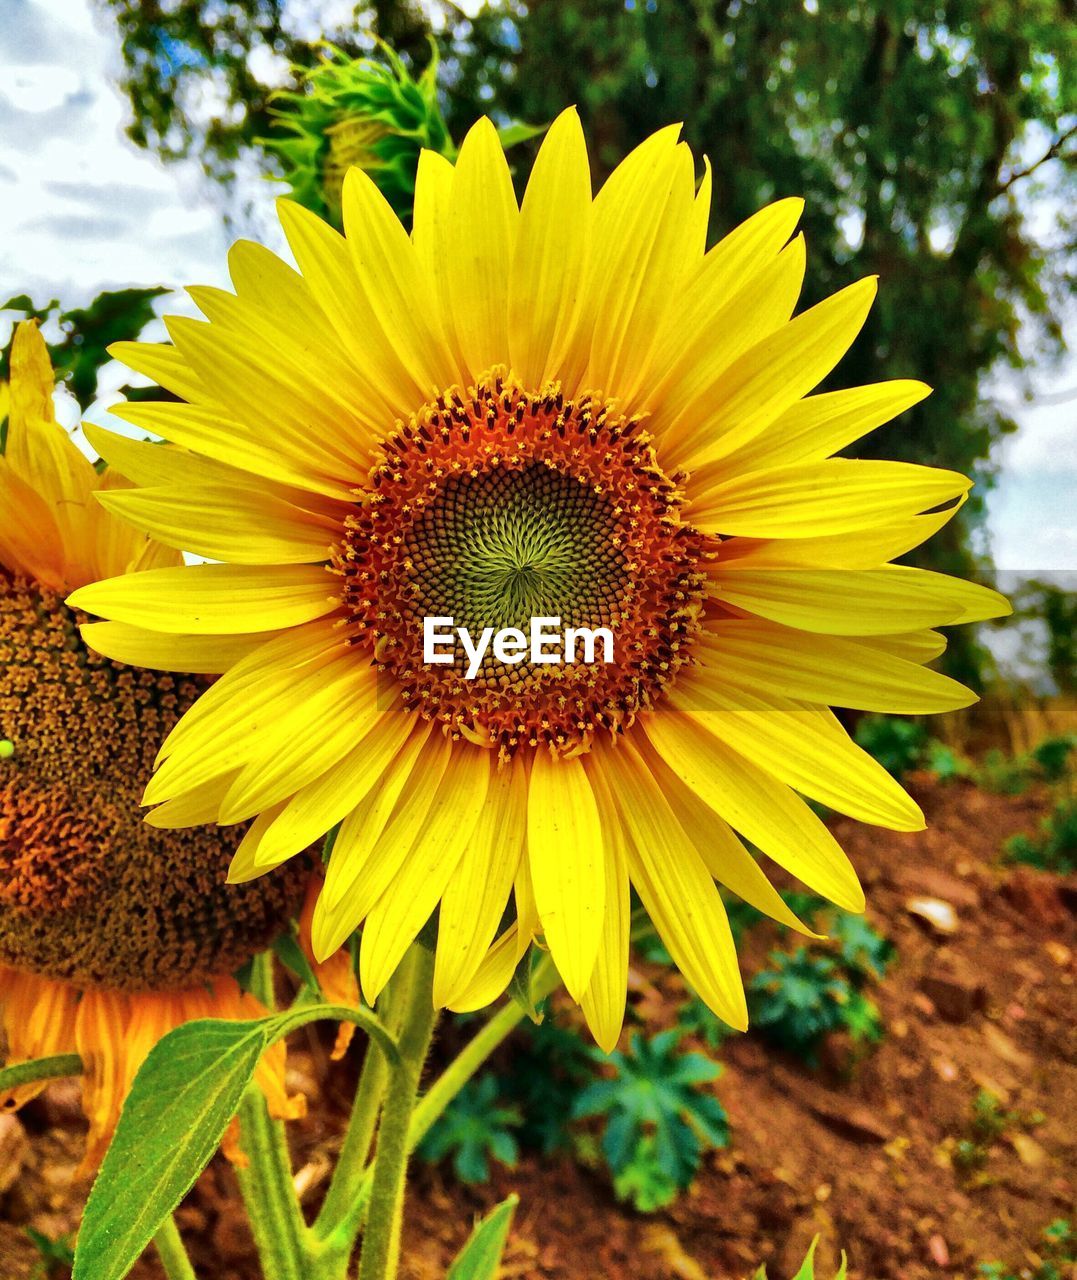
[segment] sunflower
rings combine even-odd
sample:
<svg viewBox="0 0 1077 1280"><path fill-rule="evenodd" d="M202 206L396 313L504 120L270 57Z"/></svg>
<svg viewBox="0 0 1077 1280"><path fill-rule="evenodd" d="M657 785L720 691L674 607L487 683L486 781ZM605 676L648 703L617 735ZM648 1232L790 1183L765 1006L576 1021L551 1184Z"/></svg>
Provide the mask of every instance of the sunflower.
<svg viewBox="0 0 1077 1280"><path fill-rule="evenodd" d="M151 767L155 747L210 683L200 674L150 673L89 652L78 631L86 617L62 601L71 588L101 576L167 569L183 562L177 552L133 530L93 501L93 494L118 492L123 483L112 471L97 472L54 420L52 374L44 341L34 324L22 324L14 336L4 452L0 461L0 737L6 748L0 756L0 1017L7 1040L8 1064L75 1051L83 1058L83 1105L90 1123L84 1168L96 1166L107 1145L134 1076L150 1048L170 1029L194 1017L259 1017L267 1011L230 975L277 934L304 893L304 860L256 885L227 887L223 871L241 833L164 830L142 822L138 784ZM282 1048L264 1058L258 1074L271 1107L279 1115L298 1115L303 1101L286 1096ZM36 1082L0 1092L0 1109L16 1108L44 1087Z"/></svg>
<svg viewBox="0 0 1077 1280"><path fill-rule="evenodd" d="M533 938L541 938L602 1046L615 1043L624 1015L631 886L690 985L729 1024L747 1024L737 958L717 882L786 925L803 929L764 874L767 858L849 911L864 901L852 866L807 800L901 831L922 828L920 809L847 735L827 705L920 714L974 702L967 690L923 665L945 647L934 626L1006 613L997 593L934 573L891 563L948 521L970 487L963 475L905 464L830 457L928 394L921 382L899 381L808 396L855 340L877 289L867 278L791 319L806 266L797 199L773 203L706 252L711 182L671 126L638 146L592 199L587 152L576 113L566 111L549 130L519 207L493 124L483 119L468 134L455 163L423 153L410 237L364 172L349 171L342 198L346 239L292 202L279 207L298 272L254 244L239 242L229 258L235 291L190 290L207 321L171 320L172 346L124 345L114 353L185 401L123 406L120 416L185 448L185 454L97 434L96 446L141 486L100 499L153 536L220 562L108 580L79 590L72 602L109 620L83 628L89 643L107 655L149 666L211 661L223 675L168 736L144 798L152 822L253 821L229 871L237 883L260 876L339 824L311 927L317 954L329 955L361 924L360 981L371 1002L436 910L435 1003L468 1010L497 997ZM464 655L425 662L424 623L448 617L474 635L543 618L613 634L613 661L544 662L517 651L488 651L470 680Z"/></svg>

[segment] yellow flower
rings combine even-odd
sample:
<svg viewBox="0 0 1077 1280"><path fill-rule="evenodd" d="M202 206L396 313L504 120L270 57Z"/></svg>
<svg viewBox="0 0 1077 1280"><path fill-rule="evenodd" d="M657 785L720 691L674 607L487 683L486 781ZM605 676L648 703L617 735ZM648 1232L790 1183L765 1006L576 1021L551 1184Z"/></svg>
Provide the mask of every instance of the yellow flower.
<svg viewBox="0 0 1077 1280"><path fill-rule="evenodd" d="M83 1099L90 1126L84 1167L93 1168L106 1148L132 1079L152 1045L169 1029L193 1017L253 1017L265 1012L229 975L275 936L303 896L304 860L258 887L226 887L223 873L241 832L159 830L141 821L138 785L152 765L156 744L210 683L201 675L154 673L118 664L89 651L78 633L85 616L63 604L62 593L101 574L180 565L180 554L135 532L94 502L92 494L118 491L123 482L112 473L99 474L54 420L53 378L44 342L34 325L24 324L15 334L5 448L0 460L0 738L6 746L0 757L0 1021L8 1041L8 1063L75 1051L84 1059ZM273 1052L260 1065L260 1080L275 1111L294 1115L303 1102L285 1096L283 1052ZM43 1086L31 1083L0 1094L0 1108L18 1107Z"/></svg>
<svg viewBox="0 0 1077 1280"><path fill-rule="evenodd" d="M229 260L236 292L191 290L208 321L171 320L172 346L125 345L115 353L187 402L125 406L121 416L189 450L179 455L99 434L97 447L143 487L101 499L155 537L223 562L101 582L75 593L76 605L111 620L85 629L100 651L151 665L216 657L223 676L169 736L145 796L153 821L255 821L232 862L232 880L251 880L341 822L311 927L316 953L328 956L361 923L360 980L373 1001L418 932L438 909L435 1002L466 1010L497 996L533 936L541 937L603 1046L616 1041L624 1011L631 883L687 979L718 1014L739 1028L747 1021L736 956L716 880L775 918L800 927L741 838L846 909L860 910L863 896L851 864L799 793L867 821L907 831L923 826L918 807L845 733L826 705L921 713L967 705L973 695L922 665L944 648L932 626L995 616L1008 607L993 591L890 562L943 525L970 486L962 475L891 462L833 460L829 456L923 398L928 388L907 380L808 397L856 338L876 290L867 279L792 318L805 267L797 199L772 204L705 253L711 177L696 190L693 157L669 127L632 152L593 200L579 119L569 110L549 130L520 208L491 122L476 124L453 164L423 153L410 238L365 174L351 170L342 195L346 240L294 203L280 206L298 273L255 244L237 243ZM448 617L475 636L542 617L614 634L613 661L552 664L488 650L470 680L460 653L447 665L423 661L424 619Z"/></svg>

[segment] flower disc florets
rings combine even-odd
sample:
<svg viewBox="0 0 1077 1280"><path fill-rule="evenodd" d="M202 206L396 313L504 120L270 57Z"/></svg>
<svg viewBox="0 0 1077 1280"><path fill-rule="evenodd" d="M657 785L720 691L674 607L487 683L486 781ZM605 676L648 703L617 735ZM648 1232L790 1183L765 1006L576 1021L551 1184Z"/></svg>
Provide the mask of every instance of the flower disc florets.
<svg viewBox="0 0 1077 1280"><path fill-rule="evenodd" d="M231 972L272 939L298 901L307 872L306 860L247 886L227 886L223 877L242 831L235 829L160 830L146 824L139 806L141 783L149 774L158 744L207 684L204 678L152 672L109 661L87 649L78 632L85 616L66 607L58 595L0 569L0 736L14 745L0 762L0 963L44 976L133 991L189 988L212 976Z"/></svg>
<svg viewBox="0 0 1077 1280"><path fill-rule="evenodd" d="M679 518L680 488L660 470L641 420L620 415L612 404L588 395L567 400L554 384L533 395L495 371L466 393L454 388L424 408L383 443L371 483L333 556L357 644L369 644L382 668L401 687L405 704L462 736L510 755L523 745L549 744L567 755L585 748L599 728L616 730L653 703L683 663L701 612L704 590L703 563L718 547ZM532 617L558 618L565 628L609 629L614 636L612 661L537 663L528 655L508 663L487 650L475 678L465 679L464 661L433 666L423 658L423 619L450 617L472 635L512 628L527 633Z"/></svg>

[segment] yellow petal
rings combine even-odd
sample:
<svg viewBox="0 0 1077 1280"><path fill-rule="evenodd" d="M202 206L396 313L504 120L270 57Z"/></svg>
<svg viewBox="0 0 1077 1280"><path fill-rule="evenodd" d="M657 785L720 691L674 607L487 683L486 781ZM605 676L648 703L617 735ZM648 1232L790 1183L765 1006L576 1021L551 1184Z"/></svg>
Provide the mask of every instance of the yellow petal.
<svg viewBox="0 0 1077 1280"><path fill-rule="evenodd" d="M438 937L433 987L435 1006L449 1005L470 984L494 938L505 911L522 856L526 827L527 797L526 769L521 761L500 767L491 751L491 775L487 801L471 839L445 889L439 912Z"/></svg>
<svg viewBox="0 0 1077 1280"><path fill-rule="evenodd" d="M870 643L795 631L772 622L753 619L722 620L699 637L705 664L735 688L855 709L910 715L940 712L971 705L977 696L950 678ZM918 650L934 657L940 637L934 636Z"/></svg>
<svg viewBox="0 0 1077 1280"><path fill-rule="evenodd" d="M174 633L234 635L292 627L323 616L334 610L333 581L324 569L309 565L253 567L222 564L205 564L124 575L82 587L67 599L70 606L111 620L130 623L150 630Z"/></svg>
<svg viewBox="0 0 1077 1280"><path fill-rule="evenodd" d="M494 125L485 116L472 127L461 146L453 178L448 215L447 259L436 268L443 276L456 338L470 374L474 377L509 358L508 323L509 282L517 235L519 215L507 162Z"/></svg>
<svg viewBox="0 0 1077 1280"><path fill-rule="evenodd" d="M585 1017L598 1045L608 1054L615 1048L623 1025L626 1003L631 917L630 887L627 851L621 827L614 814L603 814L597 793L603 830L606 887L602 934L592 975L581 1002Z"/></svg>
<svg viewBox="0 0 1077 1280"><path fill-rule="evenodd" d="M308 431L303 439L282 438L281 434L266 435L263 428L255 432L238 418L220 409L174 402L141 402L122 403L109 409L112 415L205 457L244 471L308 491L347 501L354 499L354 488L363 481L362 450L354 450L357 456L349 466L342 466L334 453L323 450Z"/></svg>
<svg viewBox="0 0 1077 1280"><path fill-rule="evenodd" d="M351 750L320 777L300 788L281 807L279 815L268 827L259 843L258 858L272 864L301 851L318 840L347 815L376 785L400 753L415 727L415 720L395 706L376 719Z"/></svg>
<svg viewBox="0 0 1077 1280"><path fill-rule="evenodd" d="M588 758L591 777L603 777L596 790L608 785L607 810L618 815L626 836L631 880L677 967L710 1008L732 1026L743 1031L747 1026L747 1013L735 948L724 905L712 878L690 840L674 816L657 783L627 738L595 759Z"/></svg>
<svg viewBox="0 0 1077 1280"><path fill-rule="evenodd" d="M108 348L109 355L132 370L145 376L166 390L187 401L197 402L206 398L206 389L192 368L189 362L175 346L163 343L159 344L130 341L112 343Z"/></svg>
<svg viewBox="0 0 1077 1280"><path fill-rule="evenodd" d="M867 570L758 569L717 572L710 590L716 598L765 618L807 631L837 635L879 635L1007 615L1011 610L1006 600L992 590L924 570L890 565Z"/></svg>
<svg viewBox="0 0 1077 1280"><path fill-rule="evenodd" d="M584 288L595 301L595 318L587 376L588 386L606 391L628 407L645 401L646 373L656 341L667 321L677 324L676 304L685 275L694 267L692 236L694 177L692 156L687 146L655 146L642 162L632 163L640 148L611 176L595 200L592 257L596 272Z"/></svg>
<svg viewBox="0 0 1077 1280"><path fill-rule="evenodd" d="M961 496L971 487L971 481L959 473L898 462L835 459L816 463L805 463L735 476L711 487L692 502L691 522L706 532L766 538L793 538L843 535L908 518Z"/></svg>
<svg viewBox="0 0 1077 1280"><path fill-rule="evenodd" d="M770 426L787 408L813 388L830 372L849 348L864 323L877 290L876 278L869 277L840 291L789 322L745 353L706 391L708 411L695 418L694 428L667 447L668 463L691 467L726 456Z"/></svg>
<svg viewBox="0 0 1077 1280"><path fill-rule="evenodd" d="M0 456L0 556L0 563L12 572L23 574L54 590L61 590L65 587L66 569L63 541L50 506L29 484L13 471L4 457Z"/></svg>
<svg viewBox="0 0 1077 1280"><path fill-rule="evenodd" d="M591 191L589 163L582 129L574 107L563 112L551 126L535 160L522 205L508 297L508 333L512 367L525 385L537 388L557 375L556 359L567 340L580 305L590 235Z"/></svg>
<svg viewBox="0 0 1077 1280"><path fill-rule="evenodd" d="M670 692L669 706L732 749L804 795L859 820L901 831L922 830L926 824L918 806L876 760L854 743L830 714L772 694L764 698L729 683L717 669Z"/></svg>
<svg viewBox="0 0 1077 1280"><path fill-rule="evenodd" d="M297 789L321 777L369 733L379 718L377 703L381 695L376 671L355 660L357 655L346 651L341 658L294 684L292 705L282 714L264 711L251 721L253 732L251 739L243 744L239 758L247 761L222 802L218 820L226 824L242 821L271 805L294 795Z"/></svg>
<svg viewBox="0 0 1077 1280"><path fill-rule="evenodd" d="M527 809L528 859L537 908L545 937L558 970L570 994L579 1001L591 979L602 931L606 879L602 832L595 799L580 758L556 758L540 748L532 763Z"/></svg>
<svg viewBox="0 0 1077 1280"><path fill-rule="evenodd" d="M313 564L326 561L342 527L329 518L297 507L272 494L245 487L204 484L130 489L100 495L98 500L107 510L128 521L167 545L209 558L245 565L276 565Z"/></svg>
<svg viewBox="0 0 1077 1280"><path fill-rule="evenodd" d="M358 282L345 239L314 214L290 200L278 200L280 221L304 278L334 328L337 338L349 355L356 374L366 386L364 411L371 420L392 421L418 407L427 397L427 389L415 383L394 349L392 337L383 330Z"/></svg>
<svg viewBox="0 0 1077 1280"><path fill-rule="evenodd" d="M133 666L174 672L220 674L271 638L265 633L225 636L182 635L153 632L125 622L84 623L80 632L90 648L118 662Z"/></svg>
<svg viewBox="0 0 1077 1280"><path fill-rule="evenodd" d="M334 843L324 887L317 904L312 927L313 948L319 961L330 955L359 924L393 880L423 824L449 762L452 747L444 734L429 731L413 733L378 783L362 799L343 822Z"/></svg>
<svg viewBox="0 0 1077 1280"><path fill-rule="evenodd" d="M391 340L414 385L427 389L427 399L461 380L462 372L450 355L437 308L430 305L429 288L423 276L422 265L402 224L372 179L360 167L353 167L345 177L342 195L342 210L349 251L358 282L374 317Z"/></svg>
<svg viewBox="0 0 1077 1280"><path fill-rule="evenodd" d="M728 281L721 273L700 274L677 300L677 311L656 344L645 397L650 416L647 427L663 440L663 450L671 448L673 441L694 430L698 420L720 408L725 373L738 358L789 321L798 300L805 276L806 256L804 237L800 234L773 259L763 259L755 273L745 277L730 294Z"/></svg>
<svg viewBox="0 0 1077 1280"><path fill-rule="evenodd" d="M467 987L454 996L450 1008L455 1012L470 1012L485 1008L498 999L505 991L529 944L530 939L523 940L516 924L507 929L487 953Z"/></svg>
<svg viewBox="0 0 1077 1280"><path fill-rule="evenodd" d="M719 573L744 569L833 568L845 570L878 568L921 544L949 522L964 503L966 498L962 496L943 510L904 518L851 533L791 538L730 538L722 544Z"/></svg>
<svg viewBox="0 0 1077 1280"><path fill-rule="evenodd" d="M420 831L404 858L393 881L366 917L360 951L360 982L369 1002L373 1004L422 927L432 915L479 821L487 795L493 754L468 744L455 750Z"/></svg>
<svg viewBox="0 0 1077 1280"><path fill-rule="evenodd" d="M760 265L775 257L792 237L804 209L804 200L795 196L777 201L758 211L720 240L707 254L698 270L698 277L709 279L716 295L730 297L741 289L749 278L759 270Z"/></svg>
<svg viewBox="0 0 1077 1280"><path fill-rule="evenodd" d="M769 428L713 465L726 475L801 462L822 461L923 400L932 391L925 383L912 380L895 380L831 392L809 397L791 406ZM705 481L702 467L695 480L702 485Z"/></svg>
<svg viewBox="0 0 1077 1280"><path fill-rule="evenodd" d="M806 936L816 938L820 937L797 917L767 878L759 864L726 822L696 796L666 764L645 736L641 734L634 742L643 760L659 785L683 831L688 835L712 877L761 913Z"/></svg>
<svg viewBox="0 0 1077 1280"><path fill-rule="evenodd" d="M668 711L649 716L644 726L646 734L667 765L698 797L756 846L815 890L847 910L862 911L864 895L848 858L818 818L791 789L751 763L681 715Z"/></svg>

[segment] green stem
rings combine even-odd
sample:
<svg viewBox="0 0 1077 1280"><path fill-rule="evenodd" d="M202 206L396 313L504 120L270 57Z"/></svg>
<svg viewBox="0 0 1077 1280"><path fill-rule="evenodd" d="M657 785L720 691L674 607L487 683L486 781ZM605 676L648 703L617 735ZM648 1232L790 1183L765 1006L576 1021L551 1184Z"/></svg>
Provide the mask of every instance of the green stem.
<svg viewBox="0 0 1077 1280"><path fill-rule="evenodd" d="M527 1015L526 1010L514 1000L509 1000L485 1025L448 1066L414 1108L408 1132L407 1145L409 1155L415 1150L431 1127L468 1081L512 1031ZM339 1231L357 1231L365 1219L372 1192L372 1171L368 1167L359 1181L345 1221ZM547 955L536 968L532 980L533 997L536 1003L552 993L560 983L559 975Z"/></svg>
<svg viewBox="0 0 1077 1280"><path fill-rule="evenodd" d="M181 1238L173 1216L169 1213L154 1237L154 1244L168 1280L198 1280Z"/></svg>
<svg viewBox="0 0 1077 1280"><path fill-rule="evenodd" d="M250 1162L246 1168L236 1167L236 1173L266 1280L305 1280L306 1228L295 1191L289 1162L286 1156L286 1141L282 1123L270 1117L262 1092L256 1086L247 1091L239 1111L241 1150Z"/></svg>
<svg viewBox="0 0 1077 1280"><path fill-rule="evenodd" d="M335 1231L348 1215L348 1209L353 1203L365 1172L389 1075L388 1065L382 1051L372 1041L367 1048L345 1136L329 1188L315 1224L315 1232L321 1239Z"/></svg>
<svg viewBox="0 0 1077 1280"><path fill-rule="evenodd" d="M271 1117L261 1091L255 1087L248 1091L240 1107L240 1146L250 1162L248 1167L236 1170L266 1280L304 1280L308 1245L308 1232L295 1189L284 1123ZM264 951L253 959L251 973L251 992L271 1011L275 1009L272 954Z"/></svg>
<svg viewBox="0 0 1077 1280"><path fill-rule="evenodd" d="M31 1060L0 1069L0 1093L22 1085L82 1074L83 1064L80 1055L72 1053Z"/></svg>
<svg viewBox="0 0 1077 1280"><path fill-rule="evenodd" d="M398 1045L401 1064L395 1069L383 1109L374 1162L367 1224L360 1260L359 1280L395 1280L398 1268L406 1173L409 1153L409 1129L422 1070L436 1021L432 992L434 956L418 943L413 948L412 971L407 989L403 991L403 1019Z"/></svg>
<svg viewBox="0 0 1077 1280"><path fill-rule="evenodd" d="M523 1007L511 999L491 1018L441 1074L414 1109L408 1135L408 1149L413 1152L430 1128L479 1068L527 1015ZM536 1003L548 996L559 984L560 979L551 961L545 956L532 977L532 994Z"/></svg>

